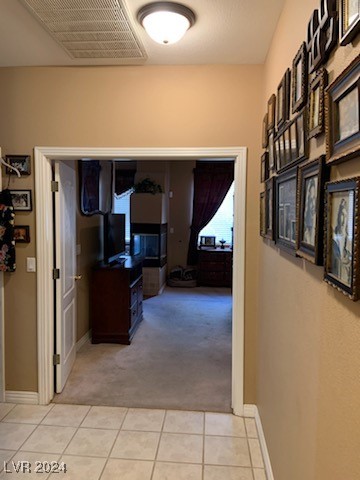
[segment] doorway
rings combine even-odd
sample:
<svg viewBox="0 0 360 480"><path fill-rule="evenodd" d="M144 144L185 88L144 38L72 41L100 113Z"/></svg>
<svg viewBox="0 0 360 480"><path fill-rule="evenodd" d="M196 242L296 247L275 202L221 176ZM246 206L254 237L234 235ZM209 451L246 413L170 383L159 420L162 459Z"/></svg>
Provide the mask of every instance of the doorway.
<svg viewBox="0 0 360 480"><path fill-rule="evenodd" d="M228 157L235 160L235 198L234 221L233 314L232 351L232 407L235 414L242 415L243 411L243 366L244 296L244 287L245 217L246 179L246 148L242 147L237 148L153 149L85 149L79 148L73 149L44 147L46 148L35 148L36 183L37 219L37 242L38 268L37 272L38 288L37 300L38 312L39 403L46 404L53 398L54 387L52 358L53 318L53 302L51 274L52 270L52 251L51 247L53 239L50 183L51 179L51 160L60 159L64 161L90 157L96 159L116 159L126 158L146 160L162 159L173 160Z"/></svg>

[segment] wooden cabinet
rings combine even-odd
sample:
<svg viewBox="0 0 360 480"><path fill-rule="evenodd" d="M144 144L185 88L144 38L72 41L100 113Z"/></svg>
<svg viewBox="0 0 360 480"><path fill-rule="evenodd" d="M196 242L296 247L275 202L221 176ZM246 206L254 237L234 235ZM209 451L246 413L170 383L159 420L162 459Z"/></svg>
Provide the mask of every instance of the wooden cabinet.
<svg viewBox="0 0 360 480"><path fill-rule="evenodd" d="M109 343L130 344L132 338L143 316L143 295L142 272L142 262L131 257L128 257L123 265L117 264L113 266L99 264L93 269L90 290L90 311L92 330L92 343Z"/></svg>
<svg viewBox="0 0 360 480"><path fill-rule="evenodd" d="M198 284L203 286L226 287L231 287L232 283L232 250L228 249L201 249L199 252L198 275Z"/></svg>

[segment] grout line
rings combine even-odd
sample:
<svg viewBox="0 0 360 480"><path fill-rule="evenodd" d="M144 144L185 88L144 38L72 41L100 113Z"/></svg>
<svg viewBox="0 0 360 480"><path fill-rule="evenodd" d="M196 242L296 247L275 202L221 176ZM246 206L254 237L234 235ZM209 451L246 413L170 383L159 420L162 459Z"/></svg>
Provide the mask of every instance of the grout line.
<svg viewBox="0 0 360 480"><path fill-rule="evenodd" d="M162 422L159 438L157 448L155 454L152 470L150 478L150 480L152 480L155 470L157 459L160 447L160 445L163 433L168 433L163 431L164 426L167 415L168 410L165 410Z"/></svg>

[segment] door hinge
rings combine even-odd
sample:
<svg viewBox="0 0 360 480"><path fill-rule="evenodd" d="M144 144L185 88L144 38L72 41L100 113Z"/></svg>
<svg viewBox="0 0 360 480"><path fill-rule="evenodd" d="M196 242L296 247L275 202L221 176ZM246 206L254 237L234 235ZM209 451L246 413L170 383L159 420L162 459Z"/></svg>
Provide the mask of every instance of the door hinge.
<svg viewBox="0 0 360 480"><path fill-rule="evenodd" d="M59 190L59 182L57 181L51 181L51 192L58 192Z"/></svg>
<svg viewBox="0 0 360 480"><path fill-rule="evenodd" d="M59 365L60 363L60 354L54 354L53 357L53 365Z"/></svg>
<svg viewBox="0 0 360 480"><path fill-rule="evenodd" d="M60 279L60 269L56 268L54 268L53 271L53 278L54 280L59 279Z"/></svg>

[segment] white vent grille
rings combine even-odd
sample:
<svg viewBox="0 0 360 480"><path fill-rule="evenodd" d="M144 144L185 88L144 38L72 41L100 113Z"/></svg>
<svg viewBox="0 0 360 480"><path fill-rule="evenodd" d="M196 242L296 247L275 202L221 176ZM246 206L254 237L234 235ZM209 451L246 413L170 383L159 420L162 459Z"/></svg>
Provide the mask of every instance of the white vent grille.
<svg viewBox="0 0 360 480"><path fill-rule="evenodd" d="M140 41L137 37L131 25L121 0L21 0L61 46L74 58L99 58L104 59L108 58L121 59L141 59L145 61L147 57L144 49Z"/></svg>

